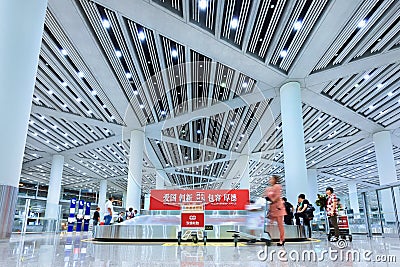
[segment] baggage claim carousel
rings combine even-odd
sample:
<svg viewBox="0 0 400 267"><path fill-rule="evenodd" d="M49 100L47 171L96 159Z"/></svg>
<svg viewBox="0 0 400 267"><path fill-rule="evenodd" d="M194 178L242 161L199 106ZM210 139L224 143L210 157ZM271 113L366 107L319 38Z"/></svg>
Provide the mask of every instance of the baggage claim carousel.
<svg viewBox="0 0 400 267"><path fill-rule="evenodd" d="M94 237L95 241L108 241L113 242L118 241L137 242L150 241L158 242L169 241L177 241L178 233L181 229L180 219L180 215L170 215L154 214L152 215L141 215L118 224L95 226ZM243 214L226 215L216 214L209 214L205 213L205 229L208 241L233 241L232 232L227 232L232 230L240 232L250 233L246 226L247 215ZM303 226L285 225L285 239L289 241L301 241L306 239L305 231ZM265 229L270 235L273 241L279 240L279 231L277 225L270 225L266 224ZM260 229L256 231L256 236L260 236L264 230ZM239 241L245 241L249 239L240 238Z"/></svg>

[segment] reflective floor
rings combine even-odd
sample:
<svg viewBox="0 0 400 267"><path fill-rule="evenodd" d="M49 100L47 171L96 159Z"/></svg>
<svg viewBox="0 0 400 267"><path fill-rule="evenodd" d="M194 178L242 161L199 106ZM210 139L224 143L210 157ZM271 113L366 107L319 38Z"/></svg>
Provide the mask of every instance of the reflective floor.
<svg viewBox="0 0 400 267"><path fill-rule="evenodd" d="M364 236L354 236L352 243L331 243L326 241L326 236L322 235L311 241L298 243L288 243L282 248L273 244L266 249L263 244L249 245L241 243L235 248L232 243L215 243L209 242L206 247L201 244L184 243L180 246L173 242L165 243L100 243L91 241L91 237L86 234L63 234L59 235L49 234L31 234L24 237L13 235L9 242L0 242L0 266L110 266L200 266L315 266L400 266L400 243L398 238L387 238L377 237L370 239Z"/></svg>

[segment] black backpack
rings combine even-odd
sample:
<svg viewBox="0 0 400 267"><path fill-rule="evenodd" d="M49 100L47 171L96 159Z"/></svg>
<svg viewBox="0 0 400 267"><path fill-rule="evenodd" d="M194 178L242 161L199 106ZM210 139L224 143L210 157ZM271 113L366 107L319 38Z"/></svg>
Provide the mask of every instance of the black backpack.
<svg viewBox="0 0 400 267"><path fill-rule="evenodd" d="M313 218L314 216L313 212L315 211L315 208L310 202L307 206L306 210L305 211L306 215L308 216L306 217Z"/></svg>

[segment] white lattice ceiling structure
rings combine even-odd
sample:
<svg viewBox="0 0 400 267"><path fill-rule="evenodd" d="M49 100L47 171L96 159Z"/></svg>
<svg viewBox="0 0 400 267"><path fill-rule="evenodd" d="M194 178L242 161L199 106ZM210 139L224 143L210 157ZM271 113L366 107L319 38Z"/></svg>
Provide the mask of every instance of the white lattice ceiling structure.
<svg viewBox="0 0 400 267"><path fill-rule="evenodd" d="M41 49L21 178L22 182L48 183L52 155L59 154L66 156L62 184L67 188L98 190L100 179L107 179L112 192L126 191L129 148L128 130L138 126L146 128L146 150L143 159L143 194L155 187L156 171L172 186L187 188L218 188L236 186L240 155L250 153L250 177L252 194L257 195L264 191L269 173L284 174L279 89L286 82L295 80L301 82L307 167L318 169L318 180L321 190L329 183L342 193L347 193L347 182L356 181L359 189L371 188L379 184L372 134L382 130L391 130L397 170L400 173L400 1L392 0L349 1L345 0L264 1L248 0L142 0L126 1L104 0L49 0Z"/></svg>

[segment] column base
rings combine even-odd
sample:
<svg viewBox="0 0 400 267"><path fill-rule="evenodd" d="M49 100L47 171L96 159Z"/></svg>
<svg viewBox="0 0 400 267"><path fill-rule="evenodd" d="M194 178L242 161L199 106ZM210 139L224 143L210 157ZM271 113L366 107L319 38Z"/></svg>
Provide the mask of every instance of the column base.
<svg viewBox="0 0 400 267"><path fill-rule="evenodd" d="M0 213L0 239L9 239L11 235L12 231L12 227L14 222L15 210L18 194L18 188L13 186L5 185L0 185L0 208L1 206Z"/></svg>

